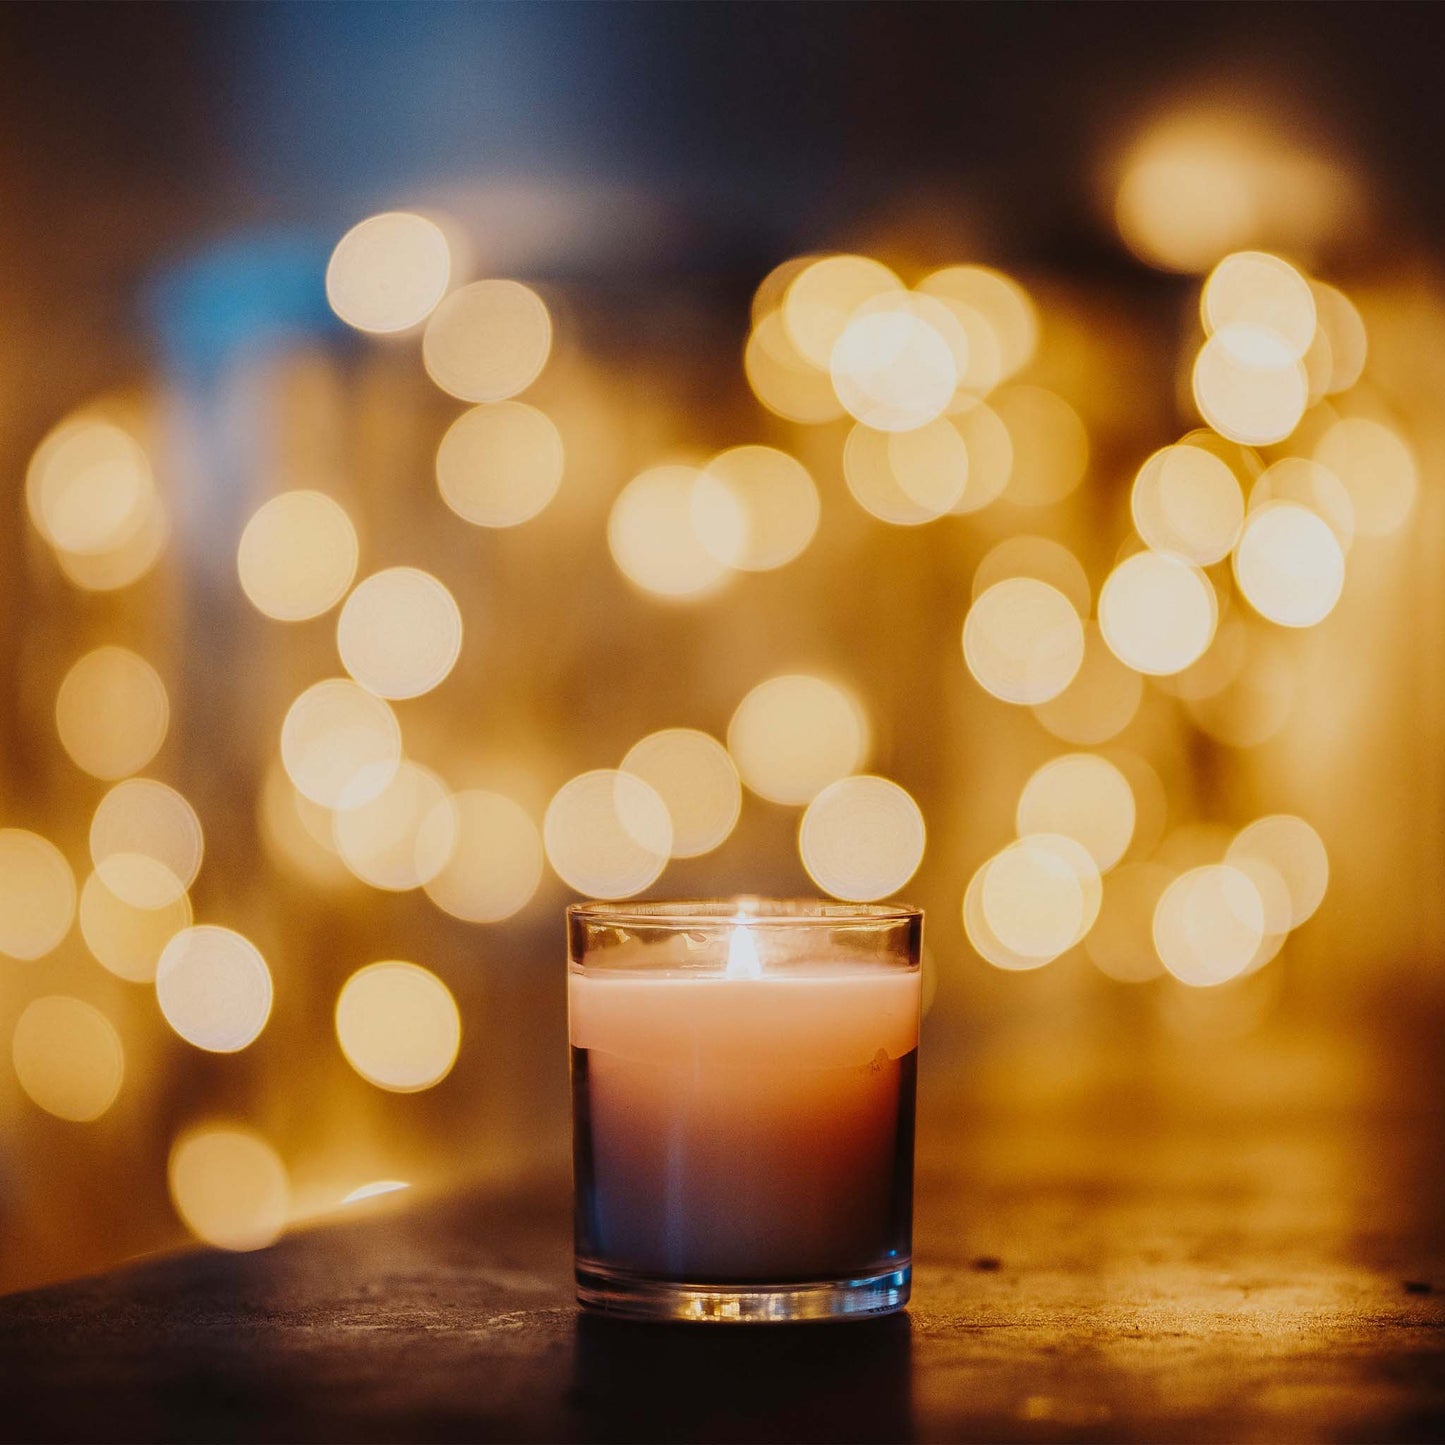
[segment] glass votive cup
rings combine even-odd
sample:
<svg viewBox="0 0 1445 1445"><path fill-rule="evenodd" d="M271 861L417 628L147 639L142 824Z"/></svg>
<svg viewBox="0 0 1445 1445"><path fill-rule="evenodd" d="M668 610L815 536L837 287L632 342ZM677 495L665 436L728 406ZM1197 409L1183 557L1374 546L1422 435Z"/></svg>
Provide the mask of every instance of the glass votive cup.
<svg viewBox="0 0 1445 1445"><path fill-rule="evenodd" d="M616 1315L655 1320L783 1322L882 1315L903 1309L910 1295L913 1162L922 913L914 907L748 899L721 902L585 903L569 908L569 1023L573 1101L576 1279L582 1305Z"/></svg>

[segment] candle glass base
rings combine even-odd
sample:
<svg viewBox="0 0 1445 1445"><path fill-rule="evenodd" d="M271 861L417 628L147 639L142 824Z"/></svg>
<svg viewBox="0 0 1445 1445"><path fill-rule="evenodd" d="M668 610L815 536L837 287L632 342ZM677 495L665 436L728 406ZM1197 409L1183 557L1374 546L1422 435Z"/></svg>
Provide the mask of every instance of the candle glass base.
<svg viewBox="0 0 1445 1445"><path fill-rule="evenodd" d="M740 1287L725 1285L690 1284L646 1278L578 1259L576 1274L578 1300L585 1306L602 1313L633 1320L659 1322L758 1323L782 1324L873 1317L895 1313L906 1307L911 1291L911 1265L907 1264L861 1278Z"/></svg>

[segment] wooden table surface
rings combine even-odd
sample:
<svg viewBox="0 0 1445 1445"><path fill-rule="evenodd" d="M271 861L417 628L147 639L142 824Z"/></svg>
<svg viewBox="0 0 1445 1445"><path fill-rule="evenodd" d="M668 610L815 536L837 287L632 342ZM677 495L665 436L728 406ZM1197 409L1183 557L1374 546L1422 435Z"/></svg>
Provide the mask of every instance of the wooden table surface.
<svg viewBox="0 0 1445 1445"><path fill-rule="evenodd" d="M1439 1095L1414 1078L1411 1108L1338 1106L1329 1089L1177 1071L1197 1089L1161 1085L1155 1065L1063 1099L1021 1092L1010 1101L927 1099L920 1148L914 1306L904 1317L835 1325L759 1328L636 1325L580 1316L570 1298L569 1184L562 1171L450 1198L380 1198L255 1255L189 1252L0 1300L0 1435L13 1439L278 1440L1112 1440L1445 1439L1445 1256L1442 1252Z"/></svg>

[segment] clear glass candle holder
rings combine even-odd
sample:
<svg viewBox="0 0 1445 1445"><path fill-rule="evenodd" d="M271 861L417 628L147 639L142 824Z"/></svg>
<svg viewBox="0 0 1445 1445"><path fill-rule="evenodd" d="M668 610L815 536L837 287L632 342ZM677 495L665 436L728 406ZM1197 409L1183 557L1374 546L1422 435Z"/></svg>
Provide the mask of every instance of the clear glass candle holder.
<svg viewBox="0 0 1445 1445"><path fill-rule="evenodd" d="M574 1134L576 1274L579 1300L592 1309L651 1320L788 1321L875 1316L903 1309L910 1294L913 1160L922 914L910 907L746 899L724 902L581 904L569 908L569 1004Z"/></svg>

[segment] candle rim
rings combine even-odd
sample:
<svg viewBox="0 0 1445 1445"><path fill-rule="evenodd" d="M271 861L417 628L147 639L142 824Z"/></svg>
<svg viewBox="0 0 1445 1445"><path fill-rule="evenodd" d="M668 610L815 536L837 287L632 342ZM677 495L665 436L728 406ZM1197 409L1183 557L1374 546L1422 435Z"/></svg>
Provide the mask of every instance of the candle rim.
<svg viewBox="0 0 1445 1445"><path fill-rule="evenodd" d="M769 898L753 895L742 895L730 898L626 901L588 900L568 905L568 918L585 924L609 927L659 927L736 926L772 928L871 926L922 919L923 909L906 903L853 903L821 898Z"/></svg>

